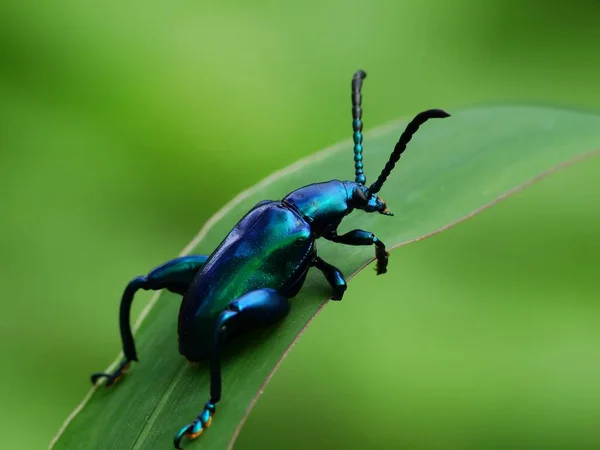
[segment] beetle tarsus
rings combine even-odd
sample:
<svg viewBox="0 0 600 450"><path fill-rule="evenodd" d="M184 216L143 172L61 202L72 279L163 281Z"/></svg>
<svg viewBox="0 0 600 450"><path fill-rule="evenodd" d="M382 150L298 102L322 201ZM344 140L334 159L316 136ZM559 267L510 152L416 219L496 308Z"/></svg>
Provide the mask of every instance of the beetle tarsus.
<svg viewBox="0 0 600 450"><path fill-rule="evenodd" d="M106 386L107 388L111 386L120 380L125 374L129 368L131 361L126 358L112 374L101 372L95 373L91 375L91 382L95 385L99 380L103 378L107 378Z"/></svg>
<svg viewBox="0 0 600 450"><path fill-rule="evenodd" d="M178 450L182 450L180 444L184 436L187 436L191 440L198 438L203 432L206 429L211 425L213 416L216 410L215 402L209 401L206 404L202 412L192 423L185 426L175 435L174 442L174 447Z"/></svg>
<svg viewBox="0 0 600 450"><path fill-rule="evenodd" d="M387 271L387 267L389 259L389 253L386 249L384 245L378 246L377 244L376 249L376 256L377 262L376 267L377 275L385 274Z"/></svg>

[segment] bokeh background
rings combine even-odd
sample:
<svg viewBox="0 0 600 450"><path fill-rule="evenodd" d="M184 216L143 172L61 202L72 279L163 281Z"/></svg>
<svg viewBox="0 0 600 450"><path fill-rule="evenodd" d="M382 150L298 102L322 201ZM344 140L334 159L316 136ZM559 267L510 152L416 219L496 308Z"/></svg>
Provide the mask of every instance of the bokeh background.
<svg viewBox="0 0 600 450"><path fill-rule="evenodd" d="M180 252L210 215L240 191L295 160L351 136L349 78L358 67L366 70L364 123L367 129L429 107L453 108L493 102L530 102L600 110L600 3L593 0L537 0L490 2L467 0L277 2L264 0L107 2L93 3L70 0L16 2L0 2L0 356L0 431L3 448L44 449L62 422L89 388L89 374L112 361L120 348L116 313L125 282ZM526 370L502 385L497 366L483 364L476 333L449 341L464 349L462 364L435 364L439 341L417 325L449 324L457 310L468 315L478 298L505 307L496 317L489 358L517 363L550 348L543 337L534 345L523 336L503 339L504 321L519 315L525 289L538 302L552 298L557 322L570 313L559 309L561 299L588 309L599 286L596 278L600 215L597 210L599 164L594 161L568 170L449 232L394 253L390 274L376 279L369 269L354 280L343 304L328 305L283 365L241 438L239 448L286 448L284 443L322 448L397 448L530 448L564 442L551 433L574 437L581 448L597 448L600 438L591 427L600 410L578 408L586 397L557 396L541 415L521 406L544 398L531 393L538 379ZM443 395L445 383L489 394L484 405ZM403 343L390 327L376 327L381 314L399 314L398 329L414 331ZM420 298L437 298L438 316L426 319L415 313ZM393 375L410 363L418 388L398 387ZM563 386L594 386L579 370L565 371ZM403 408L384 394L396 386L396 394L411 395L412 406ZM390 309L389 293L413 303L412 309ZM394 361L392 351L400 346L416 349L403 361ZM580 415L559 416L558 409L569 406ZM592 365L594 344L580 352ZM134 308L138 313L150 296L140 295Z"/></svg>

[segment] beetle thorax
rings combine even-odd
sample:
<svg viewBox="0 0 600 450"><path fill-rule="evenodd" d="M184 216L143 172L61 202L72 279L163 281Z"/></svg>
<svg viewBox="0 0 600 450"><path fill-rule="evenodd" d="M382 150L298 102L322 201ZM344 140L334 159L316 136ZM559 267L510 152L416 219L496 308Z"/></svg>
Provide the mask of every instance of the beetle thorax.
<svg viewBox="0 0 600 450"><path fill-rule="evenodd" d="M327 182L317 183L305 186L292 192L285 197L283 201L298 210L311 225L316 233L325 228L332 225L337 225L351 210L348 203L348 192L344 183L338 180L333 180Z"/></svg>

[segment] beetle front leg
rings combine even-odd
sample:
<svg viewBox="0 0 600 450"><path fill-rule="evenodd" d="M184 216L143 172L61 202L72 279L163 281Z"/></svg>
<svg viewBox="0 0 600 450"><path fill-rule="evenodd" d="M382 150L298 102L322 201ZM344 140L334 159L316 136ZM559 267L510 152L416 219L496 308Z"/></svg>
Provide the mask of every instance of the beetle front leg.
<svg viewBox="0 0 600 450"><path fill-rule="evenodd" d="M216 403L220 400L222 387L221 374L220 354L222 343L226 334L250 327L260 327L272 325L285 317L290 312L290 304L288 300L276 291L272 289L265 288L251 291L230 303L224 311L219 315L214 328L210 359L210 399L205 405L203 410L192 423L185 426L175 435L174 442L175 448L181 450L180 443L184 436L194 439L200 436L204 430L212 424L212 418L216 411Z"/></svg>
<svg viewBox="0 0 600 450"><path fill-rule="evenodd" d="M337 235L337 232L333 232L328 236L323 236L327 239L337 243L357 246L360 245L375 245L375 252L377 261L376 270L378 275L386 273L387 269L389 255L383 242L376 237L373 233L358 229L356 229L342 235Z"/></svg>
<svg viewBox="0 0 600 450"><path fill-rule="evenodd" d="M130 325L130 312L135 293L140 289L147 290L157 290L166 289L172 292L182 295L186 292L195 275L208 259L207 255L190 255L177 258L155 268L146 276L139 276L130 281L125 289L121 300L119 318L121 336L125 358L113 373L95 373L91 375L91 380L94 385L100 378L107 378L106 387L110 386L120 379L129 367L132 361L138 361L134 340Z"/></svg>
<svg viewBox="0 0 600 450"><path fill-rule="evenodd" d="M316 268L320 270L326 278L330 285L333 291L332 300L342 300L345 290L346 292L347 285L344 277L342 273L339 269L332 265L324 261L324 260L317 256L313 264Z"/></svg>

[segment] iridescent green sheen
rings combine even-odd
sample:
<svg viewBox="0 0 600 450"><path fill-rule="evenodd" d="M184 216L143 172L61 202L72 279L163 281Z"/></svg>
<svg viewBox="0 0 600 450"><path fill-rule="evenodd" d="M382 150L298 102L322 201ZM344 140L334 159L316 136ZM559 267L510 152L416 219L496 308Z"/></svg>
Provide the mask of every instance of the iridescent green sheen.
<svg viewBox="0 0 600 450"><path fill-rule="evenodd" d="M181 305L178 328L179 336L179 351L190 361L200 361L210 355L215 320L230 303L253 290L268 288L274 289L289 298L294 288L306 275L310 261L314 254L314 238L310 226L299 213L285 206L280 202L273 201L260 203L245 216L212 254L190 287Z"/></svg>

